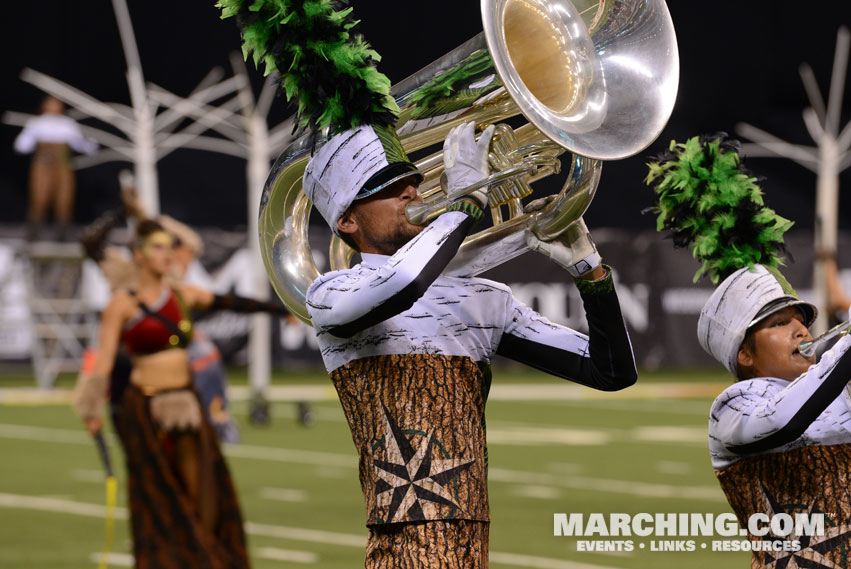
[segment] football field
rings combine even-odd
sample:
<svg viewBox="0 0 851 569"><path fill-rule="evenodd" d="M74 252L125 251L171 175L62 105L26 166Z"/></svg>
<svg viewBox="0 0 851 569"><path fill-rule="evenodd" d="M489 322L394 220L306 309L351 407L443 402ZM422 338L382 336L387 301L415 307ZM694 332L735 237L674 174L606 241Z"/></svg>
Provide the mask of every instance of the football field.
<svg viewBox="0 0 851 569"><path fill-rule="evenodd" d="M587 569L747 567L750 554L711 552L712 537L694 538L694 552L651 552L652 541L677 538L641 537L614 538L553 536L554 513L608 514L615 513L720 513L730 511L710 466L705 437L709 405L726 380L722 373L641 374L638 386L619 393L600 393L541 375L496 371L487 408L491 521L490 560L493 568ZM345 418L327 379L320 375L302 374L296 377L275 377L270 426L261 428L248 425L246 387L234 386L232 407L243 434L243 443L225 448L243 508L253 567L264 569L295 567L333 569L362 567L365 537L363 501L357 477L357 460ZM94 567L104 541L105 490L103 472L93 443L58 392L56 399L30 398L27 391L0 388L0 568L52 569ZM121 451L112 434L107 438L118 473L120 489L110 567L132 567ZM579 551L579 540L618 540L633 540L633 551ZM299 425L294 400L311 399L316 421L310 428Z"/></svg>

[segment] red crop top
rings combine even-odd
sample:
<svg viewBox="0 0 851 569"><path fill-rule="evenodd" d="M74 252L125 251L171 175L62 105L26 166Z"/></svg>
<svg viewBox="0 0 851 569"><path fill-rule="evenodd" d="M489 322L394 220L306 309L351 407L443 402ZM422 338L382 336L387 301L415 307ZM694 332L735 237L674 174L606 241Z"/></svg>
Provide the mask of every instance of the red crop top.
<svg viewBox="0 0 851 569"><path fill-rule="evenodd" d="M122 339L127 349L131 355L137 355L148 354L176 347L185 347L191 337L192 324L187 315L182 300L177 292L170 288L164 288L160 298L148 308L150 314L144 310L143 305L140 300L140 313L124 325ZM153 313L173 324L172 327L150 312ZM183 334L177 334L175 328L179 329Z"/></svg>

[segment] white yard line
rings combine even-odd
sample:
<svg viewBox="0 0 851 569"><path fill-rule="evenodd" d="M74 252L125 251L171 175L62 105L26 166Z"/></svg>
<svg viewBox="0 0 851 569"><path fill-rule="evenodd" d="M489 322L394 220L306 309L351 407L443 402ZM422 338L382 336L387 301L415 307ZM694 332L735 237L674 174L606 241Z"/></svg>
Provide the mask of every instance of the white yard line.
<svg viewBox="0 0 851 569"><path fill-rule="evenodd" d="M264 394L268 401L276 402L281 401L330 401L337 400L337 394L329 379L329 384L323 385L272 385L267 388ZM229 399L233 401L246 401L253 398L254 392L250 386L230 386L227 391Z"/></svg>
<svg viewBox="0 0 851 569"><path fill-rule="evenodd" d="M238 444L239 445L224 445L223 450L226 455L241 458L325 466L348 467L357 468L357 457L352 455L324 452ZM27 440L51 443L58 443L84 445L90 445L94 444L91 437L81 428L80 430L9 424L0 424L0 438ZM117 446L118 442L113 434L107 434L106 438L110 446Z"/></svg>
<svg viewBox="0 0 851 569"><path fill-rule="evenodd" d="M552 384L548 383L532 384L499 384L495 381L488 395L488 400L507 401L567 401L584 400L601 401L679 399L706 398L713 399L726 388L729 384L705 383L638 383L630 388L614 392L599 391L567 382L561 382L554 380Z"/></svg>
<svg viewBox="0 0 851 569"><path fill-rule="evenodd" d="M0 405L17 405L21 406L34 405L70 405L72 389L54 389L50 390L26 387L28 388L4 388L0 389Z"/></svg>
<svg viewBox="0 0 851 569"><path fill-rule="evenodd" d="M253 550L254 556L260 558L278 561L291 562L307 564L313 564L318 562L319 558L317 553L268 547L263 547Z"/></svg>
<svg viewBox="0 0 851 569"><path fill-rule="evenodd" d="M252 535L277 538L288 540L345 546L360 548L365 548L367 536L365 532L361 535L302 528L287 527L246 521L245 526L246 532Z"/></svg>
<svg viewBox="0 0 851 569"><path fill-rule="evenodd" d="M729 385L721 383L693 383L689 382L639 383L627 389L615 392L603 392L553 378L553 382L500 384L497 380L493 383L488 397L488 401L603 401L714 398ZM25 387L25 388L0 388L0 405L41 405L70 403L72 390L67 388L47 390ZM337 401L337 395L332 385L274 385L269 387L265 395L269 401ZM254 394L249 386L232 386L228 388L229 398L234 401L249 401Z"/></svg>
<svg viewBox="0 0 851 569"><path fill-rule="evenodd" d="M645 497L681 498L694 500L723 501L723 495L718 487L680 486L632 481L573 476L558 476L546 473L518 471L509 469L489 468L489 480L518 483L533 483L582 490L589 490ZM245 445L225 445L225 452L229 457L313 465L325 467L331 466L338 467L357 468L357 456L347 454ZM55 443L92 444L89 435L82 431L18 425L0 424L0 437L21 439Z"/></svg>
<svg viewBox="0 0 851 569"><path fill-rule="evenodd" d="M533 485L535 486L519 485L511 487L511 493L518 496L529 498L549 500L550 501L560 497L561 491L557 488L551 486Z"/></svg>
<svg viewBox="0 0 851 569"><path fill-rule="evenodd" d="M555 428L542 428L522 427L507 429L496 429L488 427L487 432L487 445L502 445L523 446L534 445L595 446L604 445L613 441L613 436L604 431L583 429Z"/></svg>
<svg viewBox="0 0 851 569"><path fill-rule="evenodd" d="M301 541L350 547L364 549L366 542L366 535L350 534L246 522L246 532L251 535L280 538L287 540ZM16 508L101 518L105 515L106 508L101 505L39 497L0 493L0 507ZM541 569L619 569L613 567L580 563L557 559L491 551L490 558L492 563L514 567ZM312 555L308 552L302 552L272 548L257 548L257 555L270 559L314 563L314 560L308 561L306 556L299 560L293 558L281 559L288 554L294 557L298 554ZM124 566L122 562L127 558L119 554L110 554L110 564L114 558L117 565ZM127 519L127 510L123 508L116 508L116 519ZM94 553L91 557L96 563L99 559L100 553Z"/></svg>
<svg viewBox="0 0 851 569"><path fill-rule="evenodd" d="M134 559L132 555L128 554L112 553L108 553L106 557L107 564L108 566L129 567L134 567ZM99 564L103 554L99 552L94 552L90 554L89 559L92 563Z"/></svg>
<svg viewBox="0 0 851 569"><path fill-rule="evenodd" d="M80 482L88 483L105 484L106 476L104 470L79 469L75 469L71 471L70 475L73 480Z"/></svg>
<svg viewBox="0 0 851 569"><path fill-rule="evenodd" d="M0 507L32 510L99 518L104 518L106 514L106 505L80 502L59 498L0 493ZM253 535L289 539L297 541L301 541L357 547L363 547L366 542L366 536L300 528L245 522L246 532ZM127 507L116 507L114 513L116 519L127 520L129 516Z"/></svg>
<svg viewBox="0 0 851 569"><path fill-rule="evenodd" d="M308 499L308 494L305 490L298 489L276 488L268 487L261 487L258 494L261 499L266 499L290 502L306 502Z"/></svg>
<svg viewBox="0 0 851 569"><path fill-rule="evenodd" d="M236 445L224 445L223 449L226 456L240 458L315 465L324 466L348 467L357 468L357 457L354 455L316 451L301 450L273 447L246 445L241 443Z"/></svg>
<svg viewBox="0 0 851 569"><path fill-rule="evenodd" d="M556 559L524 555L495 552L491 551L489 556L491 564L512 566L515 567L523 567L529 569L618 569L613 567L594 564L590 564Z"/></svg>
<svg viewBox="0 0 851 569"><path fill-rule="evenodd" d="M76 515L89 517L102 518L106 517L106 505L78 502L67 499L59 498L0 493L0 507L23 509ZM116 507L114 513L116 519L127 520L129 511L123 507Z"/></svg>
<svg viewBox="0 0 851 569"><path fill-rule="evenodd" d="M266 559L276 561L291 562L307 564L313 564L318 562L319 557L316 553L303 551L266 547L263 547L252 550L253 555L258 558ZM107 553L106 560L108 566L127 567L134 567L135 561L131 554ZM99 552L94 552L90 554L89 558L92 563L99 564L103 554Z"/></svg>
<svg viewBox="0 0 851 569"><path fill-rule="evenodd" d="M521 401L520 403L539 405L578 407L617 411L628 413L641 413L687 415L696 415L700 417L708 417L711 406L711 397L704 400L687 400L683 399L675 400L670 399L650 400L584 400L568 401L564 400L550 401Z"/></svg>
<svg viewBox="0 0 851 569"><path fill-rule="evenodd" d="M94 444L91 436L87 434L83 428L77 429L64 429L12 424L0 424L0 437L4 438L45 442L49 442L71 444L86 444L90 445Z"/></svg>
<svg viewBox="0 0 851 569"><path fill-rule="evenodd" d="M632 437L636 440L645 442L697 444L708 447L708 436L706 426L693 427L671 426L640 426L632 430Z"/></svg>
<svg viewBox="0 0 851 569"><path fill-rule="evenodd" d="M582 490L589 490L630 495L643 498L679 498L691 500L702 500L716 502L725 502L725 498L720 488L699 486L678 486L654 483L574 476L560 476L551 474L535 472L527 472L491 467L488 471L488 480L507 483L551 486Z"/></svg>

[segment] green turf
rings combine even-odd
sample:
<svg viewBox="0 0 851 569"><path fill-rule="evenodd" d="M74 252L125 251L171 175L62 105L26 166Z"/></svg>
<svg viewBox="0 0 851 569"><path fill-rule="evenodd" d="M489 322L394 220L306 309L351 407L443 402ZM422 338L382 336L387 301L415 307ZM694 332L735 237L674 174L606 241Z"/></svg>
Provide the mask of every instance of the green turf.
<svg viewBox="0 0 851 569"><path fill-rule="evenodd" d="M553 536L553 513L729 512L710 466L704 437L710 399L654 400L599 399L576 401L489 401L487 408L489 438L492 568L524 567L498 562L509 554L545 558L532 566L570 569L569 562L586 564L581 568L689 568L747 567L749 554L712 552L664 553L637 549L637 544L653 538L635 538L635 552L610 554L577 551L576 538ZM296 422L295 404L280 401L271 405L273 423L264 429L248 426L246 403L236 402L233 409L243 431L244 443L227 451L247 520L253 524L249 542L255 568L305 567L348 568L362 566L363 547L336 543L329 537L312 542L289 527L345 534L349 540L365 535L363 502L358 481L354 448L338 402L315 403L316 425L306 429ZM104 491L97 454L70 410L63 406L0 406L0 568L50 569L94 566L88 557L101 548L104 534L102 518L8 505L14 497L46 497L77 503L103 505ZM673 372L666 374L642 374L642 382L682 380L720 381L724 377L712 372L696 379L693 373ZM311 564L268 559L269 549L316 554L317 561ZM524 375L510 370L495 374L495 382L559 382L536 374ZM118 520L115 553L129 553L128 523ZM328 380L320 374L299 374L298 383L321 383ZM306 451L287 461L281 449ZM113 442L112 451L117 463L121 452ZM124 506L126 497L122 486L119 505ZM235 383L244 381L233 373Z"/></svg>

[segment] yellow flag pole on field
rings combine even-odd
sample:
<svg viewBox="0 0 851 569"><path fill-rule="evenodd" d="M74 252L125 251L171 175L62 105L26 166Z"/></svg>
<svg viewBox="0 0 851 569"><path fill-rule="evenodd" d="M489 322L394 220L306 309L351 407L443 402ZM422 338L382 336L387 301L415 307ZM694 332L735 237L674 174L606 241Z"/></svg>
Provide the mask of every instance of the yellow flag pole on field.
<svg viewBox="0 0 851 569"><path fill-rule="evenodd" d="M106 473L106 499L105 540L103 549L97 569L107 569L108 565L108 557L113 545L114 533L115 511L117 500L118 487L117 480L114 475L108 450L102 432L98 432L95 439Z"/></svg>

